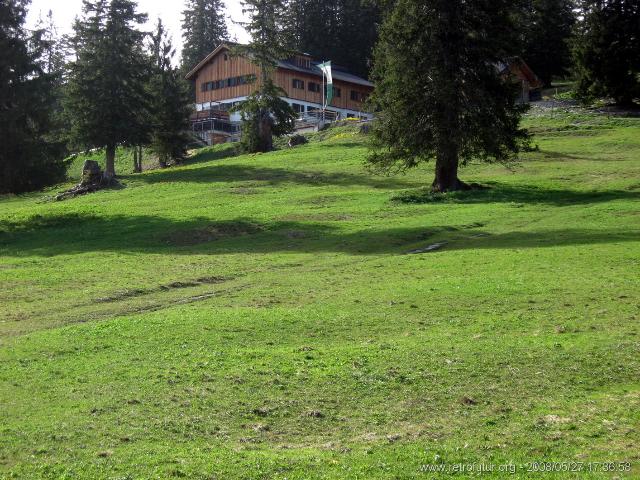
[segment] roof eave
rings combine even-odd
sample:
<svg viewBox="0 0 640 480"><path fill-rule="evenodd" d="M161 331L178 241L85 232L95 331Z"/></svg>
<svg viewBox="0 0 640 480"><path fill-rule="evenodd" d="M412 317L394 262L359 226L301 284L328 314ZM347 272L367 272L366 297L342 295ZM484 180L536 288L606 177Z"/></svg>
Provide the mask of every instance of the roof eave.
<svg viewBox="0 0 640 480"><path fill-rule="evenodd" d="M212 52L194 67L185 77L186 80L191 80L206 64L223 50L231 50L227 43L222 43Z"/></svg>

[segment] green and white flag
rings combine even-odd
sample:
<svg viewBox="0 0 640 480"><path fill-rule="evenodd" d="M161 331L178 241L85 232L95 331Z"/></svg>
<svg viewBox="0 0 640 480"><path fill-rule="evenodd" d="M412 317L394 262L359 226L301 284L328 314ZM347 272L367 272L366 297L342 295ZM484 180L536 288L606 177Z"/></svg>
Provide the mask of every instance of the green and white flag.
<svg viewBox="0 0 640 480"><path fill-rule="evenodd" d="M327 62L319 64L318 66L322 71L327 80L327 85L325 105L324 106L330 105L333 98L333 84L332 75L331 62L327 60Z"/></svg>

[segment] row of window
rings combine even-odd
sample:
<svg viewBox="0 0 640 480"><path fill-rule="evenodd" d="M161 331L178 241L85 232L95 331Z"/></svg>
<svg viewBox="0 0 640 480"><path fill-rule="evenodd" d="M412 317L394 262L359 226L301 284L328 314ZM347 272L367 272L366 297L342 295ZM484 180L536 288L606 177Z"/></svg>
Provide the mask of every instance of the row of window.
<svg viewBox="0 0 640 480"><path fill-rule="evenodd" d="M202 83L201 88L202 92L210 91L229 87L233 87L250 83L254 82L256 78L255 75L243 75L241 76L233 77L221 80Z"/></svg>
<svg viewBox="0 0 640 480"><path fill-rule="evenodd" d="M206 82L201 85L202 92L216 90L229 87L233 87L254 82L256 78L255 75L244 75L216 81ZM350 97L352 101L362 102L366 100L366 94L355 90L351 90ZM316 82L307 82L308 91L317 93L321 92L322 85ZM303 80L297 79L292 79L292 85L294 89L300 89L304 90L305 86ZM334 87L334 98L341 98L341 89L337 87Z"/></svg>
<svg viewBox="0 0 640 480"><path fill-rule="evenodd" d="M359 102L364 102L368 96L365 93L355 90L351 90L350 95L351 100ZM321 85L315 82L309 81L307 87L309 91L318 93L321 92ZM303 80L297 79L292 79L292 87L295 89L300 89L304 90L305 86ZM341 97L341 89L337 87L334 87L334 97L339 98Z"/></svg>

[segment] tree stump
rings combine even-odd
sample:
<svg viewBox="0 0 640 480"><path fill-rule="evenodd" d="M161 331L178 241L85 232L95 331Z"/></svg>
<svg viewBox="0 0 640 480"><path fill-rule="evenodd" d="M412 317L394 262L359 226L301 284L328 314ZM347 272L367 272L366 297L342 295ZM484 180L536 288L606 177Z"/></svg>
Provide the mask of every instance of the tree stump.
<svg viewBox="0 0 640 480"><path fill-rule="evenodd" d="M114 184L116 180L105 180L104 175L97 161L91 160L86 160L83 165L81 178L79 183L70 189L59 193L53 198L59 201L94 192L100 189Z"/></svg>
<svg viewBox="0 0 640 480"><path fill-rule="evenodd" d="M79 184L85 186L92 185L98 185L101 183L103 174L97 161L93 160L86 160L83 165L81 179Z"/></svg>

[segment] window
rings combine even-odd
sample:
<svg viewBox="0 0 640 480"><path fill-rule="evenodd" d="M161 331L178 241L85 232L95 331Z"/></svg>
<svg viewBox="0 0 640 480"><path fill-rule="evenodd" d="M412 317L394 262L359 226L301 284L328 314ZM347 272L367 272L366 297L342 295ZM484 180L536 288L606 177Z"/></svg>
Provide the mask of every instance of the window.
<svg viewBox="0 0 640 480"><path fill-rule="evenodd" d="M310 59L306 57L300 56L298 56L294 58L294 62L293 62L296 66L307 69L310 69L311 65Z"/></svg>
<svg viewBox="0 0 640 480"><path fill-rule="evenodd" d="M304 89L304 81L297 79L293 79L292 81L292 85L294 89Z"/></svg>
<svg viewBox="0 0 640 480"><path fill-rule="evenodd" d="M365 95L360 92L352 90L351 93L351 100L355 101L360 102L364 101L365 97Z"/></svg>
<svg viewBox="0 0 640 480"><path fill-rule="evenodd" d="M291 105L293 109L296 113L304 113L305 109L304 105L299 104L295 103L292 103Z"/></svg>
<svg viewBox="0 0 640 480"><path fill-rule="evenodd" d="M334 97L339 98L341 97L341 89L337 87L334 87Z"/></svg>
<svg viewBox="0 0 640 480"><path fill-rule="evenodd" d="M320 84L313 82L308 82L308 90L314 92L319 92L321 91L321 87Z"/></svg>
<svg viewBox="0 0 640 480"><path fill-rule="evenodd" d="M228 56L225 52L224 57L224 61L227 61L228 60Z"/></svg>

